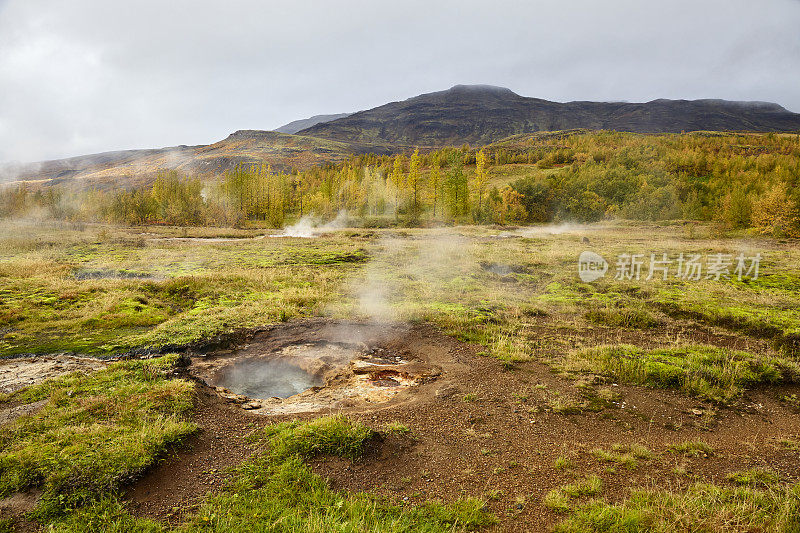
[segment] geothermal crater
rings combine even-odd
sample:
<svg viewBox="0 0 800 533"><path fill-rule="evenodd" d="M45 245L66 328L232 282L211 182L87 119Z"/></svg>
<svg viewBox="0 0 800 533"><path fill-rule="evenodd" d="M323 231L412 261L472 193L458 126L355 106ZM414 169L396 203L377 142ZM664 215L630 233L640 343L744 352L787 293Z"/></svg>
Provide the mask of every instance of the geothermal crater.
<svg viewBox="0 0 800 533"><path fill-rule="evenodd" d="M192 358L191 371L212 387L221 397L246 409L266 414L285 414L364 407L400 399L413 392L416 386L434 379L441 371L425 360L423 355L403 349L405 331L402 327L336 323L324 321L311 325L307 323L291 325L260 333L231 349L213 351Z"/></svg>

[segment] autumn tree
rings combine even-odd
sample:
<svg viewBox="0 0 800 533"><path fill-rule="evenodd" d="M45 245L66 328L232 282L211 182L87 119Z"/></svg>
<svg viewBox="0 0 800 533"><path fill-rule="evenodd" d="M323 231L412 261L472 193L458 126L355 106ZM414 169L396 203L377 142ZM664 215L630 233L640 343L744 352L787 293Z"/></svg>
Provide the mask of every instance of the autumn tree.
<svg viewBox="0 0 800 533"><path fill-rule="evenodd" d="M404 187L404 173L403 169L404 165L404 158L402 154L398 154L394 159L393 168L390 176L390 180L395 190L395 215L398 216L400 204L400 194Z"/></svg>
<svg viewBox="0 0 800 533"><path fill-rule="evenodd" d="M408 187L412 196L411 213L412 219L416 219L418 216L420 211L419 194L421 182L421 158L419 153L419 149L416 149L412 155L410 161L410 166L407 181Z"/></svg>
<svg viewBox="0 0 800 533"><path fill-rule="evenodd" d="M433 159L428 180L429 186L432 192L433 210L433 218L435 219L437 214L436 210L439 198L439 191L441 187L441 178L440 161L437 154Z"/></svg>
<svg viewBox="0 0 800 533"><path fill-rule="evenodd" d="M483 198L488 180L488 173L487 169L488 163L488 156L482 148L476 155L476 170L474 178L474 187L477 194L478 202L476 217L479 221L483 217L482 213L483 203Z"/></svg>
<svg viewBox="0 0 800 533"><path fill-rule="evenodd" d="M800 234L800 211L796 202L791 196L788 186L784 183L780 183L771 188L754 203L752 213L752 224L761 234L772 234L776 236L794 236Z"/></svg>
<svg viewBox="0 0 800 533"><path fill-rule="evenodd" d="M527 217L527 212L523 203L523 198L521 194L509 186L506 186L500 193L502 200L502 212L503 214L501 223L521 223L525 221Z"/></svg>
<svg viewBox="0 0 800 533"><path fill-rule="evenodd" d="M456 218L468 214L469 208L469 200L467 179L463 170L463 154L457 151L451 153L449 159L449 166L445 183L445 187L447 194L447 205L451 217Z"/></svg>

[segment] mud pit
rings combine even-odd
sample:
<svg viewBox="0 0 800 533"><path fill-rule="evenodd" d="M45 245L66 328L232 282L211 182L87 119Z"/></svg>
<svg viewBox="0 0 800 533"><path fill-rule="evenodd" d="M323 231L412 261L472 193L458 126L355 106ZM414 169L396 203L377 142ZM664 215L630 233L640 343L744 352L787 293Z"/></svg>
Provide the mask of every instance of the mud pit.
<svg viewBox="0 0 800 533"><path fill-rule="evenodd" d="M213 351L192 357L191 372L210 386L224 399L251 411L271 415L332 411L371 406L397 400L408 399L418 385L432 381L441 373L441 369L423 356L389 347L388 343L404 337L409 331L400 326L320 321L316 329L308 323L303 327L280 330L282 334L258 334L231 349Z"/></svg>

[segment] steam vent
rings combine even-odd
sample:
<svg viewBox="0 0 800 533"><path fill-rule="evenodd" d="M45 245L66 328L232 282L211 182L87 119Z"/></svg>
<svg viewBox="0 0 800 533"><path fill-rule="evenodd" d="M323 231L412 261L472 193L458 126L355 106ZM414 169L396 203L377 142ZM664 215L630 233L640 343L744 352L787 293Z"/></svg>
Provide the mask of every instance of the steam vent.
<svg viewBox="0 0 800 533"><path fill-rule="evenodd" d="M417 386L431 381L440 374L440 369L426 361L407 344L404 328L315 320L258 333L228 349L209 352L192 358L192 372L212 387L222 398L247 410L265 414L286 414L348 409L389 402L412 394Z"/></svg>

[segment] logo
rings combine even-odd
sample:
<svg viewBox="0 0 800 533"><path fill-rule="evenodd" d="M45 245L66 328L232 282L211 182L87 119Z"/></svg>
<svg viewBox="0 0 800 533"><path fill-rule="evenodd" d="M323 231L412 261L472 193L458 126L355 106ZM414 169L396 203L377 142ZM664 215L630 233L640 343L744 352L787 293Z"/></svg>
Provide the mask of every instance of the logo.
<svg viewBox="0 0 800 533"><path fill-rule="evenodd" d="M584 282L593 282L603 277L608 270L609 266L608 262L600 255L591 251L585 251L580 254L578 264L578 272L580 279Z"/></svg>

